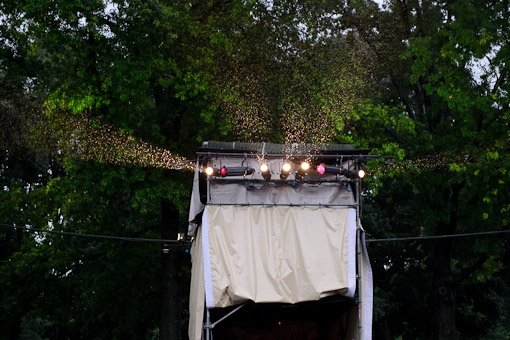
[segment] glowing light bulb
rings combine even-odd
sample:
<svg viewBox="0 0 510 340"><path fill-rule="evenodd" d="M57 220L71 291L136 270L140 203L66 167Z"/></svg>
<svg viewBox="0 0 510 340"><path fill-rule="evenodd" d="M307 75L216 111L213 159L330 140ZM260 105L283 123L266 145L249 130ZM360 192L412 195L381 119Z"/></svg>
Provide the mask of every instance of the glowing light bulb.
<svg viewBox="0 0 510 340"><path fill-rule="evenodd" d="M212 176L214 172L214 169L211 167L207 167L205 170L206 175L208 176Z"/></svg>
<svg viewBox="0 0 510 340"><path fill-rule="evenodd" d="M361 168L358 172L358 177L360 178L364 178L366 174L364 170L362 169Z"/></svg>
<svg viewBox="0 0 510 340"><path fill-rule="evenodd" d="M285 180L288 176L292 167L291 167L290 163L285 162L282 166L282 169L280 174L280 178L283 180Z"/></svg>
<svg viewBox="0 0 510 340"><path fill-rule="evenodd" d="M227 175L227 171L225 167L222 167L220 171L220 173L222 176L226 176Z"/></svg>
<svg viewBox="0 0 510 340"><path fill-rule="evenodd" d="M320 175L324 174L326 169L325 170L325 165L323 164L321 164L317 166L317 171Z"/></svg>
<svg viewBox="0 0 510 340"><path fill-rule="evenodd" d="M310 168L310 163L305 161L306 162L302 162L301 165L301 169L305 171L309 170Z"/></svg>
<svg viewBox="0 0 510 340"><path fill-rule="evenodd" d="M260 170L263 177L266 181L269 181L271 178L271 174L269 170L269 167L267 163L262 163L260 167Z"/></svg>

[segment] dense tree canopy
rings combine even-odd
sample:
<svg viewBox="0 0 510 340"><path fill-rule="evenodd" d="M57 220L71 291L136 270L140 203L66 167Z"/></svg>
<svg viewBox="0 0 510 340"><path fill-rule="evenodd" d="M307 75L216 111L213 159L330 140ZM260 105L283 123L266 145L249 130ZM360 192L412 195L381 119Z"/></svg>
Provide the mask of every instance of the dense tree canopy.
<svg viewBox="0 0 510 340"><path fill-rule="evenodd" d="M184 230L191 178L192 159L199 142L208 139L278 142L349 142L395 158L395 164L370 164L365 185L363 222L369 238L442 235L507 230L510 218L509 125L510 4L507 0L481 1L465 0L445 1L391 0L379 5L372 1L234 1L97 0L93 1L9 0L0 3L0 224L0 339L180 338L186 331L186 290L189 266L184 248L167 247L158 243L135 243L28 232L25 228L130 237L173 239ZM508 233L500 235L399 242L373 242L368 244L375 275L374 339L502 339L508 337L510 291Z"/></svg>

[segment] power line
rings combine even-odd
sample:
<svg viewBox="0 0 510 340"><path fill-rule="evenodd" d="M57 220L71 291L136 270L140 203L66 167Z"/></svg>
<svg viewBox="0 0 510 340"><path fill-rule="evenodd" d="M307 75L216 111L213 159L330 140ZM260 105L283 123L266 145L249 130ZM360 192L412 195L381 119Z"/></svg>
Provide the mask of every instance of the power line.
<svg viewBox="0 0 510 340"><path fill-rule="evenodd" d="M9 228L25 230L31 232L38 232L69 236L83 237L101 239L107 239L132 242L143 242L162 243L170 245L187 246L191 243L188 241L184 241L161 239L141 238L125 237L104 235L80 233L62 231L48 230L29 227L15 226L17 225L0 223L0 226L9 227ZM497 231L479 232L472 233L452 234L444 235L424 236L408 237L392 238L370 239L365 240L367 243L382 242L405 241L426 240L431 240L449 238L457 238L475 236L479 236L501 234L510 233L510 230L501 230Z"/></svg>
<svg viewBox="0 0 510 340"><path fill-rule="evenodd" d="M457 238L475 236L492 235L497 234L510 233L510 230L502 230L498 231L479 232L471 233L454 234L442 235L427 236L409 237L395 238L373 239L367 239L366 241L367 243L372 242L378 242L401 241L425 240L431 240L449 238Z"/></svg>
<svg viewBox="0 0 510 340"><path fill-rule="evenodd" d="M104 235L92 234L70 232L40 229L36 228L19 226L0 223L0 226L9 227L15 229L20 229L31 232L39 232L60 235L67 236L86 237L88 238L105 239L133 242L161 243L166 245L179 246L188 246L191 242L183 241L162 239L142 238L125 237Z"/></svg>

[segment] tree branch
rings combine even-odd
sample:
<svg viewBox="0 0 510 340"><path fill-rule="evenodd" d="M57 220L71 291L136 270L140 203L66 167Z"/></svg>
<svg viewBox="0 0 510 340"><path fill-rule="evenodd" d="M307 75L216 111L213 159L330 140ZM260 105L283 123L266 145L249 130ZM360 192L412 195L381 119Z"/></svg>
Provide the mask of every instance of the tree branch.
<svg viewBox="0 0 510 340"><path fill-rule="evenodd" d="M492 90L491 91L492 94L494 94L501 85L503 81L506 76L507 72L507 71L506 67L501 73L497 80L496 81Z"/></svg>

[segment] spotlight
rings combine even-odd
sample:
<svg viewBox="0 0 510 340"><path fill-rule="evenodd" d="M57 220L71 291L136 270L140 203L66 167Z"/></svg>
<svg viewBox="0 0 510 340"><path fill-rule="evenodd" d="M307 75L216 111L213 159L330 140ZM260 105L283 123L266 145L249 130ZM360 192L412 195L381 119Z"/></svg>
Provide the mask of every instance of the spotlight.
<svg viewBox="0 0 510 340"><path fill-rule="evenodd" d="M310 163L306 161L305 161L301 163L301 165L300 169L305 172L307 172L310 168Z"/></svg>
<svg viewBox="0 0 510 340"><path fill-rule="evenodd" d="M205 174L208 176L212 176L216 174L217 173L217 169L214 168L209 166L205 170Z"/></svg>
<svg viewBox="0 0 510 340"><path fill-rule="evenodd" d="M317 167L317 172L321 175L323 175L325 173L326 169L324 164L319 164Z"/></svg>
<svg viewBox="0 0 510 340"><path fill-rule="evenodd" d="M271 179L271 175L268 164L266 163L262 163L260 167L260 170L263 177L266 181L269 181Z"/></svg>
<svg viewBox="0 0 510 340"><path fill-rule="evenodd" d="M291 167L290 163L286 162L282 165L281 173L280 174L280 178L283 180L285 180L288 176L292 167Z"/></svg>
<svg viewBox="0 0 510 340"><path fill-rule="evenodd" d="M347 177L352 179L359 178L360 176L360 171L363 176L364 176L365 172L362 170L358 171L358 172L354 170L348 170L344 168L343 167L341 174Z"/></svg>
<svg viewBox="0 0 510 340"><path fill-rule="evenodd" d="M253 168L240 166L241 167L225 167L225 166L220 169L220 173L222 177L231 176L246 176L254 173L255 171Z"/></svg>
<svg viewBox="0 0 510 340"><path fill-rule="evenodd" d="M309 170L310 170L310 163L306 161L303 161L300 166L296 174L296 180L301 181L303 180L303 176L305 176L307 175Z"/></svg>
<svg viewBox="0 0 510 340"><path fill-rule="evenodd" d="M337 174L335 175L343 174L344 169L343 167L328 165L327 165L323 163L317 166L317 172L322 175L323 174L327 173L330 174Z"/></svg>
<svg viewBox="0 0 510 340"><path fill-rule="evenodd" d="M350 170L346 169L342 166L337 166L322 164L321 164L317 166L317 172L321 175L325 174L329 174L342 175L349 178L362 178L366 175L365 170L361 169L357 172L353 170Z"/></svg>

